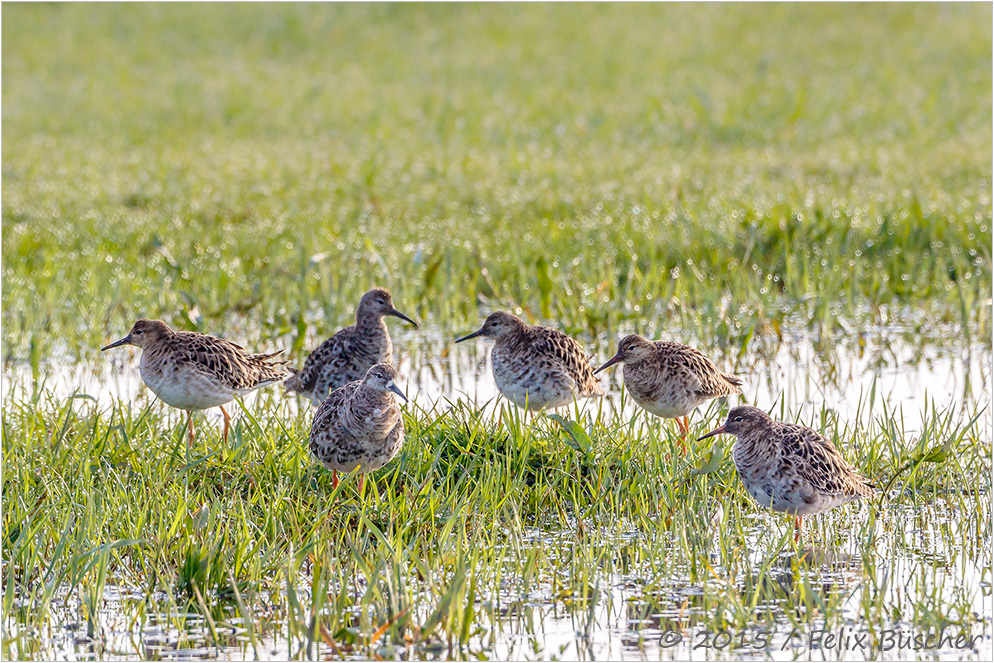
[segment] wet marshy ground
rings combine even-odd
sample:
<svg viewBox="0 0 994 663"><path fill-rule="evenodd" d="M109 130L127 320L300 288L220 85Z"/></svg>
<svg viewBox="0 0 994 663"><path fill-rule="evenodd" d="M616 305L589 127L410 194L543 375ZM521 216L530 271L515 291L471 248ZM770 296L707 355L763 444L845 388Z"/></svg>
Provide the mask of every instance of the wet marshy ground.
<svg viewBox="0 0 994 663"><path fill-rule="evenodd" d="M707 462L709 447L679 457L671 425L644 418L620 392L619 376L609 376L610 397L564 414L589 431L592 449L573 449L556 423L500 408L489 372L488 345L452 346L437 329L395 335L412 400L405 453L382 471L374 493L343 492L332 501L327 480L302 451L310 412L276 392L249 399L227 450L214 433L190 463L180 456L181 419L155 402L137 377L136 354L87 367L69 365L34 380L25 368L4 372L5 403L21 403L34 384L36 402L79 405L60 411L70 432L77 409L105 440L134 434L128 453L102 448L91 456L109 468L85 497L128 501L129 453L165 453L177 502L145 509L144 518L163 520L171 543L140 535L68 552L72 533L79 537L79 511L36 491L38 503L24 505L24 523L37 522L39 510L69 514L48 543L35 545L34 561L56 558L51 567L30 569L24 564L25 526L8 515L4 577L9 584L4 639L11 655L66 658L141 658L157 660L269 658L646 658L860 658L984 657L991 649L990 462L989 347L945 344L898 327L822 342L800 334L744 354L713 353L747 381L747 399L827 431L862 470L882 483L904 468L883 499L842 508L809 521L803 545L793 547L789 519L762 511L743 495L726 456L720 468L696 477L690 473ZM298 522L275 538L253 508L289 499ZM253 447L267 428L281 428L272 443L293 475L267 479L267 464ZM956 438L955 458L905 468L915 449L934 446ZM121 398L150 418L144 429L115 408ZM724 406L720 402L695 414L694 424L704 431ZM152 434L168 440L159 452L145 447L140 437ZM613 342L591 343L592 354L609 356ZM8 478L4 498L30 490ZM255 547L242 548L231 539L240 528ZM159 546L158 559L130 552ZM24 425L10 414L4 432ZM300 505L294 496L306 493L314 502Z"/></svg>

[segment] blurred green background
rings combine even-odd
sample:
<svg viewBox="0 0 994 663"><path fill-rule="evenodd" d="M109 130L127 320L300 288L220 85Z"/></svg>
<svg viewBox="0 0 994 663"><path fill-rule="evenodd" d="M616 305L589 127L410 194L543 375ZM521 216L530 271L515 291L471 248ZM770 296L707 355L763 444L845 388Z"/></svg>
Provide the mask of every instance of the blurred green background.
<svg viewBox="0 0 994 663"><path fill-rule="evenodd" d="M990 4L770 5L10 4L3 4L3 315L5 359L88 353L144 315L204 331L301 344L304 327L328 334L351 318L359 294L375 283L393 289L399 307L438 325L468 327L491 307L521 306L526 314L594 335L637 326L644 332L677 327L720 344L736 344L786 323L822 329L902 317L924 326L951 323L989 338L991 261L991 8Z"/></svg>

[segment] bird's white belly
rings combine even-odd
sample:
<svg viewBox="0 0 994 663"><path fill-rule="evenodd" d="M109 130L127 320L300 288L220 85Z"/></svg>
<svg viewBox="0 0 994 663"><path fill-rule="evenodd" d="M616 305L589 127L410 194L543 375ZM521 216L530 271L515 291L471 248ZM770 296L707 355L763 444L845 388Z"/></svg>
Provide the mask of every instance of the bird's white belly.
<svg viewBox="0 0 994 663"><path fill-rule="evenodd" d="M756 501L759 506L777 511L800 516L814 515L848 502L854 498L836 495L815 495L807 494L807 498L798 491L787 491L784 486L775 483L767 484L757 482L748 484L744 482L749 493Z"/></svg>
<svg viewBox="0 0 994 663"><path fill-rule="evenodd" d="M700 404L700 400L696 398L685 388L677 384L665 384L660 387L655 386L648 388L639 384L640 374L626 371L624 378L628 392L638 405L653 415L663 418L675 418L687 415L691 412Z"/></svg>
<svg viewBox="0 0 994 663"><path fill-rule="evenodd" d="M540 410L548 408L556 408L573 403L572 394L569 389L555 389L556 385L546 384L548 385L530 384L530 380L525 380L510 378L503 372L494 371L495 382L501 394L518 407L531 410Z"/></svg>
<svg viewBox="0 0 994 663"><path fill-rule="evenodd" d="M654 415L661 418L674 418L681 417L690 413L696 407L697 403L679 402L672 400L659 400L645 399L641 400L633 395L633 397L642 408Z"/></svg>
<svg viewBox="0 0 994 663"><path fill-rule="evenodd" d="M152 371L142 370L143 380L156 396L172 407L185 410L203 410L230 402L235 397L231 390L222 388L201 373L182 366L169 366L160 371Z"/></svg>
<svg viewBox="0 0 994 663"><path fill-rule="evenodd" d="M528 390L516 384L512 383L502 385L498 383L498 388L502 394L516 406L525 409L538 410L547 406L547 402L537 390Z"/></svg>

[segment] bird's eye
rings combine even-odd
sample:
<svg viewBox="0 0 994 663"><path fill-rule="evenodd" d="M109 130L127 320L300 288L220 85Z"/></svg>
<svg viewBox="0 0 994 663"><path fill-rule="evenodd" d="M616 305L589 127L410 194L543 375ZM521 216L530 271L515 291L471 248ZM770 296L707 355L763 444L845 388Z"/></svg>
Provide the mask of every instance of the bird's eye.
<svg viewBox="0 0 994 663"><path fill-rule="evenodd" d="M743 416L739 415L733 418L733 422L737 422L742 421L742 417Z"/></svg>
<svg viewBox="0 0 994 663"><path fill-rule="evenodd" d="M139 330L135 330L133 333L137 335L143 333L143 330L137 329Z"/></svg>

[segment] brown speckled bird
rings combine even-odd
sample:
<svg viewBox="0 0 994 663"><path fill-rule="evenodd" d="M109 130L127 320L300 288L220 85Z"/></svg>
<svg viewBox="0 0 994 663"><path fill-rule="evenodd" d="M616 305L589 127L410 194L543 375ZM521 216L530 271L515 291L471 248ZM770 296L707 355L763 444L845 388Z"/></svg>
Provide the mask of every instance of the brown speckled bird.
<svg viewBox="0 0 994 663"><path fill-rule="evenodd" d="M490 314L479 331L457 339L456 343L481 336L496 340L491 355L493 372L498 391L516 405L531 410L551 409L570 404L577 398L604 394L594 374L586 353L578 342L558 331L540 326L531 326L507 312L495 312Z"/></svg>
<svg viewBox="0 0 994 663"><path fill-rule="evenodd" d="M651 341L634 334L622 338L616 355L593 372L599 372L617 363L624 363L623 374L625 386L632 397L642 408L660 418L676 418L682 436L686 438L689 415L695 408L710 399L740 393L742 381L733 375L722 373L709 358L694 348L675 342Z"/></svg>
<svg viewBox="0 0 994 663"><path fill-rule="evenodd" d="M308 398L314 405L319 406L331 391L356 380L362 380L371 366L375 364L392 362L392 344L383 317L390 315L398 317L416 326L416 322L395 309L389 291L378 287L365 293L360 300L356 314L356 323L339 331L323 343L308 356L301 371L290 369L293 374L285 383L286 392L295 391Z"/></svg>
<svg viewBox="0 0 994 663"><path fill-rule="evenodd" d="M196 332L175 331L162 321L139 319L125 338L103 347L101 351L128 344L141 348L140 373L145 384L166 404L189 412L189 446L194 440L193 412L219 406L224 417L224 439L227 440L230 418L223 405L256 389L284 380L289 374L281 363L271 361L279 352L264 354L250 354L240 346L224 339Z"/></svg>
<svg viewBox="0 0 994 663"><path fill-rule="evenodd" d="M738 473L747 491L761 506L795 515L795 542L800 540L803 515L813 515L860 498L870 498L875 494L870 481L860 475L845 461L832 442L813 430L800 425L775 421L762 410L749 406L739 406L730 411L725 424L703 436L699 440L726 433L736 436L737 440L732 449L732 456Z"/></svg>
<svg viewBox="0 0 994 663"><path fill-rule="evenodd" d="M360 491L364 482L365 474L383 467L398 453L404 439L404 427L400 408L393 395L408 399L395 383L396 371L390 364L377 364L370 368L362 381L354 381L333 391L318 409L313 420L309 438L309 448L312 455L333 473L333 486L338 488L338 471L347 473L357 469L360 473Z"/></svg>

